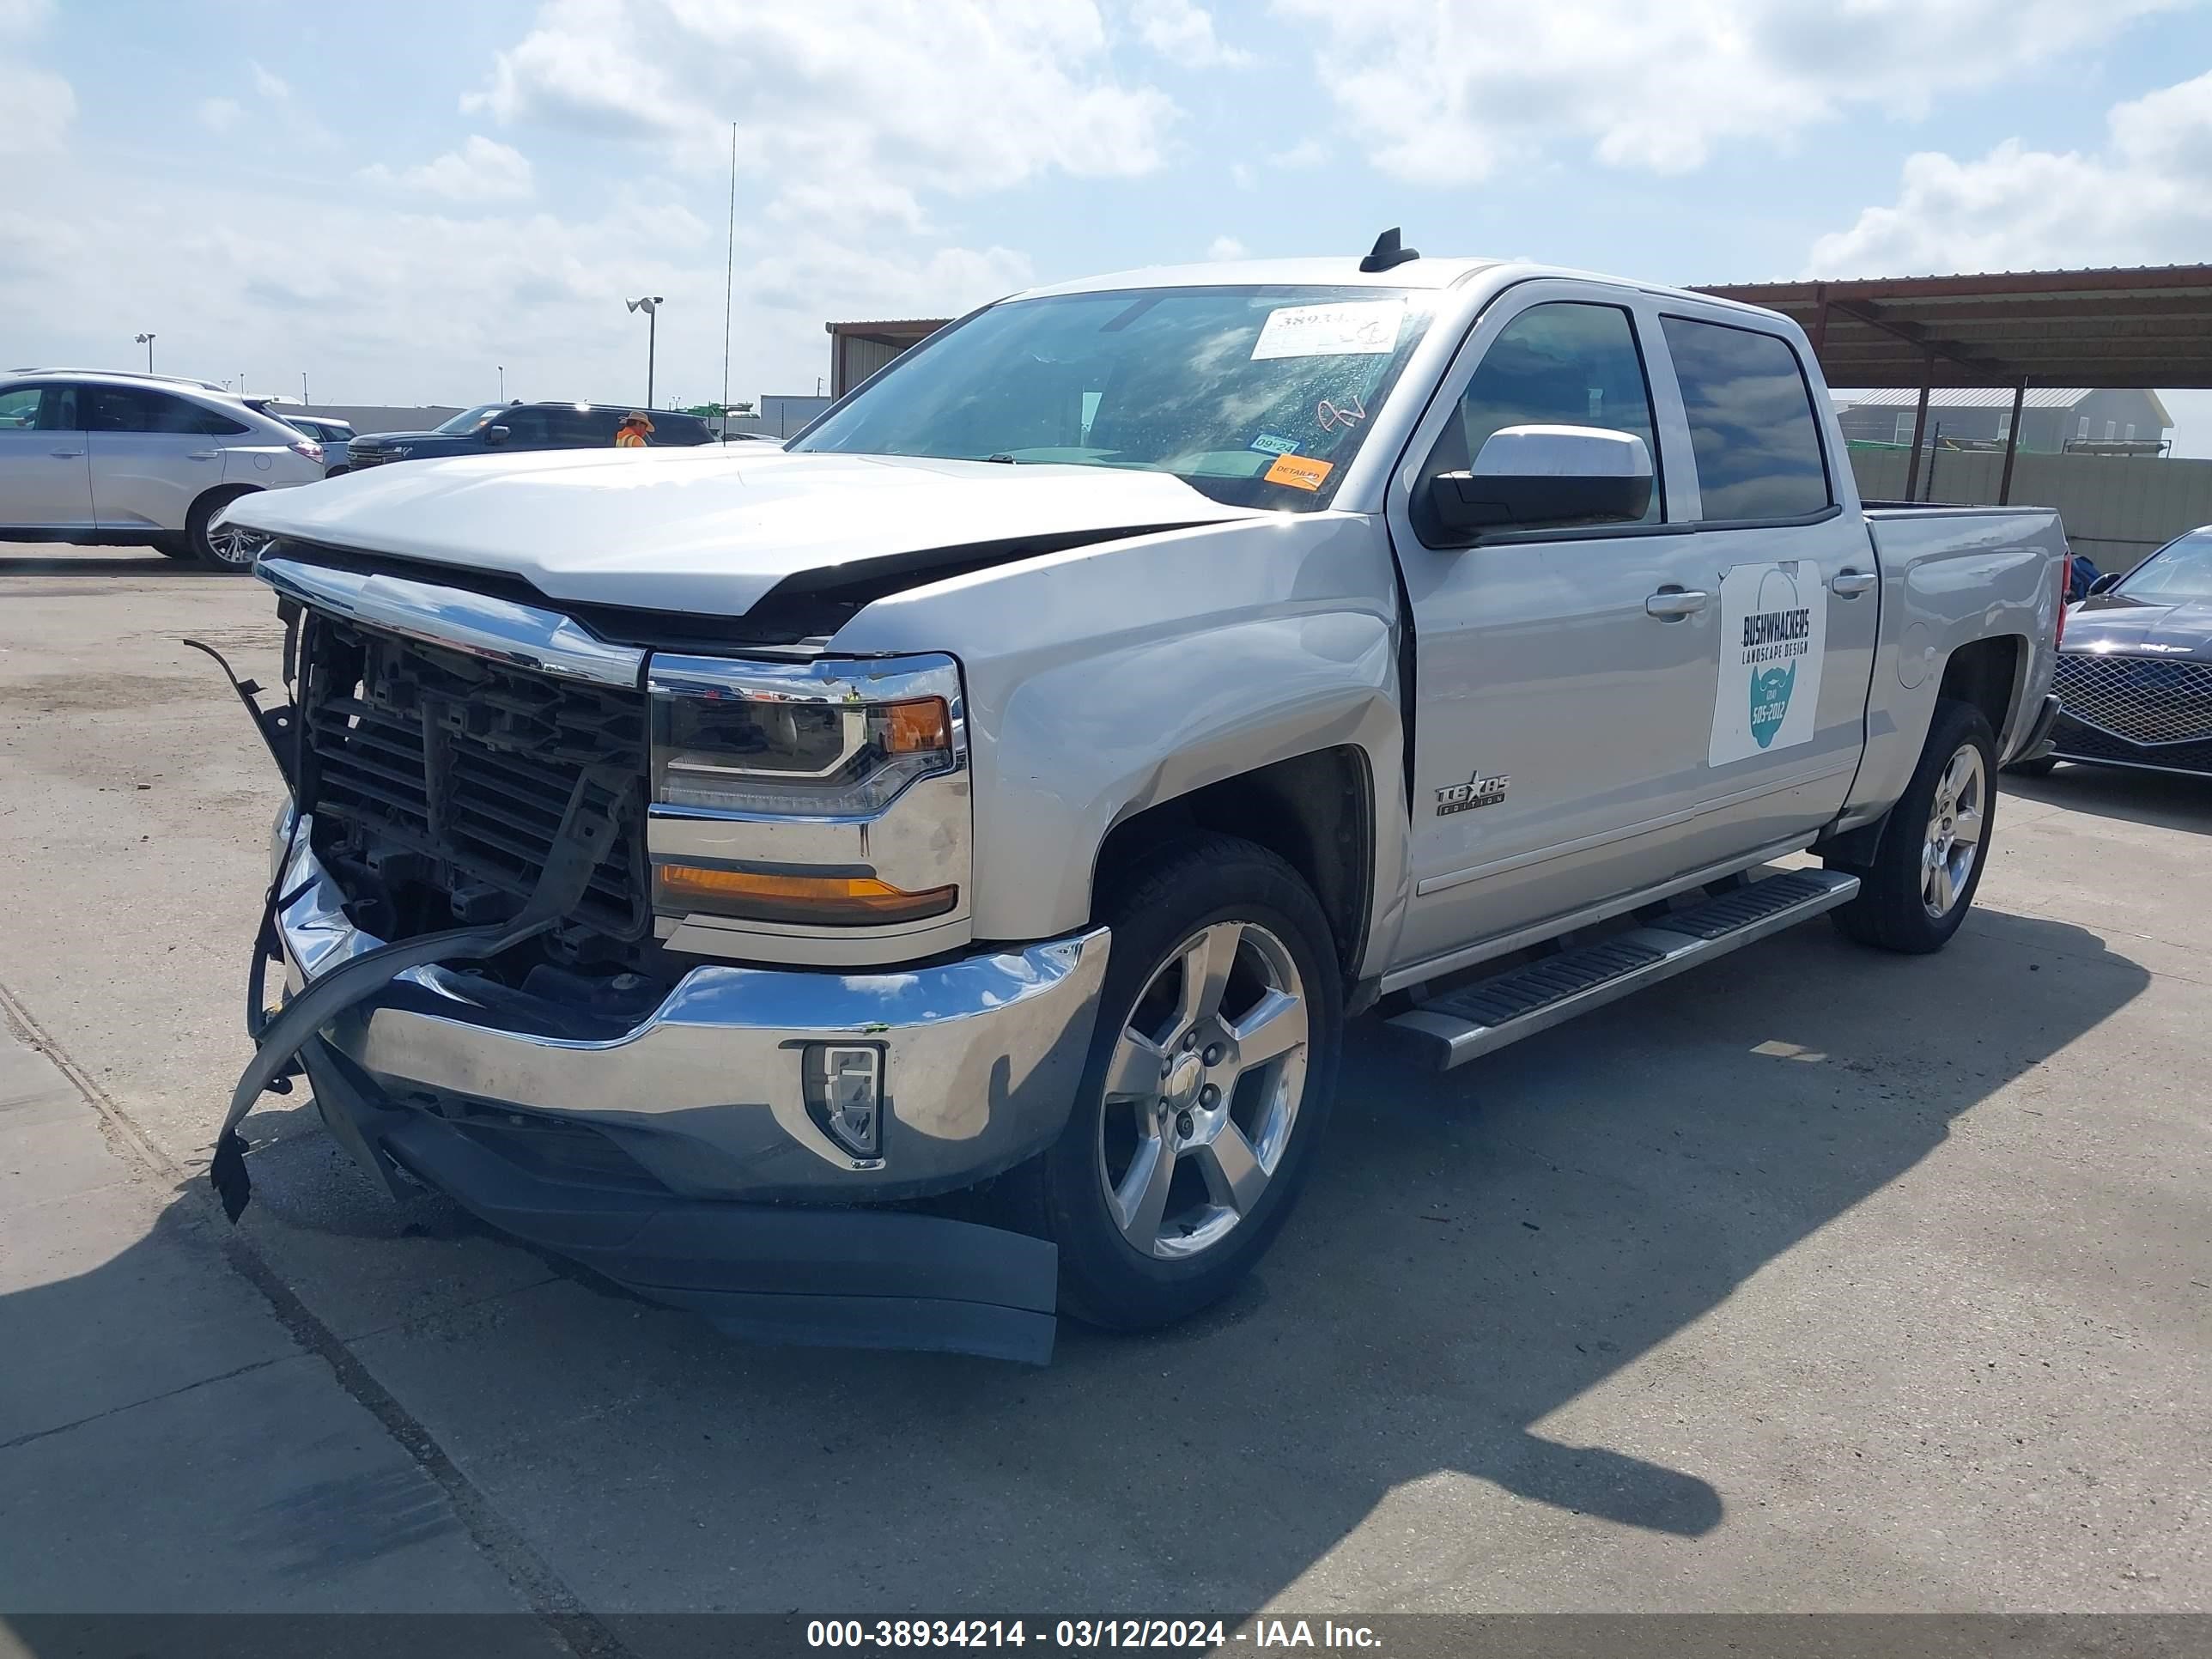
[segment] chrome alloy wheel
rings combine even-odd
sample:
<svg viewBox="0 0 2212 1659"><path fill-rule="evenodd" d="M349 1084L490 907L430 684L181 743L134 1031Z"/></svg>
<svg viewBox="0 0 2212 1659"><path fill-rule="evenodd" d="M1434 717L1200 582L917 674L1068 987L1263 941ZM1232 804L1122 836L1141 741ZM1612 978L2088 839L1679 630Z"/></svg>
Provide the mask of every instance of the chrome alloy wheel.
<svg viewBox="0 0 2212 1659"><path fill-rule="evenodd" d="M1292 955L1281 939L1258 923L1227 920L1206 926L1170 954L1148 980L1119 1034L1106 1074L1100 1129L1098 1172L1113 1222L1136 1251L1160 1259L1190 1259L1217 1243L1258 1205L1289 1147L1304 1091L1308 1049L1309 1001Z"/></svg>
<svg viewBox="0 0 2212 1659"><path fill-rule="evenodd" d="M1925 836L1922 860L1922 900L1929 915L1940 919L1950 914L1967 885L1980 853L1988 798L1986 773L1979 749L1969 743L1957 749L1938 779Z"/></svg>
<svg viewBox="0 0 2212 1659"><path fill-rule="evenodd" d="M213 556L227 566L251 566L259 550L271 538L264 533L246 529L235 524L227 523L210 527L206 533L207 544Z"/></svg>

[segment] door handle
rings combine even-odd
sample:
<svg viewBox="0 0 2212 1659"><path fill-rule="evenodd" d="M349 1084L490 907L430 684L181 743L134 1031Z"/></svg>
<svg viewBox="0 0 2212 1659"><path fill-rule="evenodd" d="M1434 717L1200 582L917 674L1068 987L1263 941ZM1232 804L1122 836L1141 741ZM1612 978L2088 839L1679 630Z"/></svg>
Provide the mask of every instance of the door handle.
<svg viewBox="0 0 2212 1659"><path fill-rule="evenodd" d="M1847 569L1838 573L1830 581L1831 589L1840 597L1854 598L1872 589L1879 580L1875 574Z"/></svg>
<svg viewBox="0 0 2212 1659"><path fill-rule="evenodd" d="M1704 610L1710 601L1710 594L1706 591L1670 588L1662 590L1647 598L1644 608L1649 616L1668 620L1676 620L1693 615Z"/></svg>
<svg viewBox="0 0 2212 1659"><path fill-rule="evenodd" d="M214 460L220 458L221 451L191 452L186 458L197 461Z"/></svg>
<svg viewBox="0 0 2212 1659"><path fill-rule="evenodd" d="M58 459L73 459L81 456L84 452L72 449L58 449L51 452L52 457Z"/></svg>

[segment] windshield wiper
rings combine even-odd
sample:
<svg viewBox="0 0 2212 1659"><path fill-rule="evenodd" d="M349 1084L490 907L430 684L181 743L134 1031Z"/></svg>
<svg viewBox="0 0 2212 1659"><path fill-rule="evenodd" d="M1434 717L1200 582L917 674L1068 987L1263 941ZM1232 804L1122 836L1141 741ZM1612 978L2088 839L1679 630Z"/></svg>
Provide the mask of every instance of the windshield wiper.
<svg viewBox="0 0 2212 1659"><path fill-rule="evenodd" d="M1019 464L1012 454L1005 453L996 453L982 458L986 462L1003 464L1012 465Z"/></svg>

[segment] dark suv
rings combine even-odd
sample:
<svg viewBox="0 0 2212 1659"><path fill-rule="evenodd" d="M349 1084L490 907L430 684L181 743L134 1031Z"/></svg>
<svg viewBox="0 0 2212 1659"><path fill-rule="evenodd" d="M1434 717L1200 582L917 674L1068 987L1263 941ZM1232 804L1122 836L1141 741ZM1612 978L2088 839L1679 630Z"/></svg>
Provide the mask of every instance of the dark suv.
<svg viewBox="0 0 2212 1659"><path fill-rule="evenodd" d="M483 404L460 413L428 432L369 434L350 439L346 459L354 471L399 459L439 458L505 450L613 447L617 427L631 406L546 402ZM714 429L698 416L670 412L653 412L652 447L685 447L714 442Z"/></svg>

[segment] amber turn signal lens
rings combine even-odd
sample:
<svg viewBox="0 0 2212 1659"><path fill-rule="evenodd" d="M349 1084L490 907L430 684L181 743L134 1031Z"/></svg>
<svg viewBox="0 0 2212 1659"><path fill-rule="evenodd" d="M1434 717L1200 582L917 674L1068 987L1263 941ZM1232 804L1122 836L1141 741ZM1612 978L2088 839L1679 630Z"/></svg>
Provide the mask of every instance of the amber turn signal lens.
<svg viewBox="0 0 2212 1659"><path fill-rule="evenodd" d="M957 903L958 888L950 885L909 894L874 878L774 875L666 863L656 869L657 899L662 910L698 909L735 918L790 923L824 925L881 924L923 919L949 912Z"/></svg>
<svg viewBox="0 0 2212 1659"><path fill-rule="evenodd" d="M943 698L928 698L883 705L878 712L884 721L881 741L885 750L891 755L925 753L951 749L948 709Z"/></svg>

